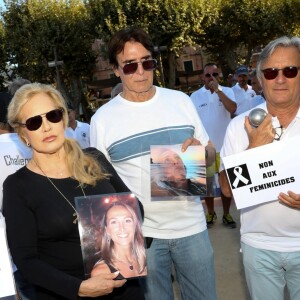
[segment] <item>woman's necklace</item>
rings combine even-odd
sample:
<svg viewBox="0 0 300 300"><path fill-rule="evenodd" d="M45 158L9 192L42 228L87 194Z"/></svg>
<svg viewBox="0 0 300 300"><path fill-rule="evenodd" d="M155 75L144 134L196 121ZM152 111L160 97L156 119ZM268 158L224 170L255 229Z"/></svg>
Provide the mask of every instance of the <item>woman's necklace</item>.
<svg viewBox="0 0 300 300"><path fill-rule="evenodd" d="M73 224L76 224L78 220L78 213L75 208L72 204L66 197L58 188L52 181L45 173L34 159L33 160L35 164L42 173L48 180L52 185L60 194L67 202L72 208L74 211L73 215L75 218L73 222ZM85 198L86 196L81 184L80 183L80 187L84 196Z"/></svg>
<svg viewBox="0 0 300 300"><path fill-rule="evenodd" d="M117 260L129 266L129 268L132 272L134 270L133 263L134 262L127 261L120 259L118 255L113 251L113 254Z"/></svg>

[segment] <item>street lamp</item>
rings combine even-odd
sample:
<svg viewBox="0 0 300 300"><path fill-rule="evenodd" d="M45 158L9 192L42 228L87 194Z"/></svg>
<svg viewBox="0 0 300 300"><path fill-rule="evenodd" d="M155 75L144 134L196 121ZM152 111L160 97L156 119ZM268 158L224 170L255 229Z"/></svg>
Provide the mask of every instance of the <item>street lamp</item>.
<svg viewBox="0 0 300 300"><path fill-rule="evenodd" d="M154 52L158 53L158 66L160 71L161 77L161 79L163 87L165 87L165 83L163 67L162 62L161 53L162 51L166 51L168 49L167 46L154 46Z"/></svg>
<svg viewBox="0 0 300 300"><path fill-rule="evenodd" d="M58 90L62 92L61 85L60 76L58 66L60 66L64 64L64 62L63 61L59 61L57 60L57 56L56 47L54 47L54 59L56 60L48 62L48 67L55 67L56 69L56 76L57 86Z"/></svg>

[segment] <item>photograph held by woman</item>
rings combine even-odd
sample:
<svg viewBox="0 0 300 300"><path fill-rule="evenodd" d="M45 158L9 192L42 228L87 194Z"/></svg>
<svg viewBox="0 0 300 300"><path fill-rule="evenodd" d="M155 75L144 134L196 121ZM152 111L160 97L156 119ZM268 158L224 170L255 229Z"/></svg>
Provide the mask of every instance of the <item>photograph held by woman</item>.
<svg viewBox="0 0 300 300"><path fill-rule="evenodd" d="M36 287L37 299L80 299L81 297L105 299L143 299L143 294L137 281L115 280L119 272L112 273L108 270L104 270L96 276L88 279L84 279L84 271L77 220L77 212L74 205L74 197L99 194L125 192L129 191L102 153L94 149L89 149L83 152L75 140L65 138L64 132L68 122L68 115L64 99L58 91L50 86L37 83L24 85L16 92L8 108L8 121L25 144L32 149L32 160L25 166L12 175L8 176L3 185L3 213L6 219L8 241L13 260L24 277Z"/></svg>
<svg viewBox="0 0 300 300"><path fill-rule="evenodd" d="M98 241L99 255L100 253L101 258L95 265L91 273L91 276L95 276L103 271L103 269L114 272L118 270L120 273L117 279L126 278L130 278L144 276L147 274L146 265L146 257L142 232L140 222L135 212L131 206L125 203L119 202L115 202L108 207L100 222L100 227Z"/></svg>

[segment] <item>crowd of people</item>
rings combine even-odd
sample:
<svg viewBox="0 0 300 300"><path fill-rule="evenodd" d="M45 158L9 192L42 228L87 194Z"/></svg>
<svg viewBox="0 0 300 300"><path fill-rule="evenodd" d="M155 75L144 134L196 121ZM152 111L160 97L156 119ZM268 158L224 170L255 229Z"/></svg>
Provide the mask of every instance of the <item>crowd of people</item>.
<svg viewBox="0 0 300 300"><path fill-rule="evenodd" d="M3 212L6 222L8 245L19 277L15 276L16 285L22 299L38 300L95 298L99 299L174 300L171 270L175 270L182 299L217 300L213 249L210 242L208 230L217 220L214 204L215 193L211 187L220 183L223 208L222 222L229 228L237 228L229 211L233 199L222 161L223 157L272 143L276 136L271 117L277 117L282 129L280 141L296 136L300 129L299 97L300 93L300 37L282 37L270 42L261 53L255 71L250 74L247 66L239 65L232 77L236 82L231 88L220 85L220 70L216 63L207 63L203 69L204 86L189 96L179 91L159 87L152 84L157 63L151 38L144 30L137 28L120 29L111 38L108 44L109 61L116 76L120 78L122 85L111 100L96 111L89 124L83 124L75 119L74 107L52 86L39 83L25 82L10 95L4 95L1 104L1 126L0 147L5 163L1 160L4 172L0 179L3 186ZM297 300L300 296L299 276L300 272L300 191L283 191L272 201L241 210L241 247L247 284L252 300L272 299L283 300L286 286L291 300ZM206 216L199 194L191 192L185 166L177 153L168 154L168 169L164 171L164 184L168 184L168 192L184 188L187 193L180 193L180 198L169 201L151 201L151 149L153 145L164 147L179 145L183 154L191 146L202 145L205 149L207 191L212 191L203 196L207 209ZM137 196L142 217L142 229L138 226L137 216L127 204L118 201L109 207L99 223L102 230L98 238L101 258L94 264L90 276L85 277L80 237L79 217L75 197L130 192ZM250 125L248 115L257 105L268 113L262 124L255 128ZM24 281L29 292L20 284Z"/></svg>

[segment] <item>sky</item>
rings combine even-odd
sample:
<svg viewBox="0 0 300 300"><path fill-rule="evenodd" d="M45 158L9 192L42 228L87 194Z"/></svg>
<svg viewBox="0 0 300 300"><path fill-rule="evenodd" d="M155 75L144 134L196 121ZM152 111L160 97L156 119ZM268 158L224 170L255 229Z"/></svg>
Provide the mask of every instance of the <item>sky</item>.
<svg viewBox="0 0 300 300"><path fill-rule="evenodd" d="M0 0L0 7L3 8L5 7L5 5L3 0Z"/></svg>

